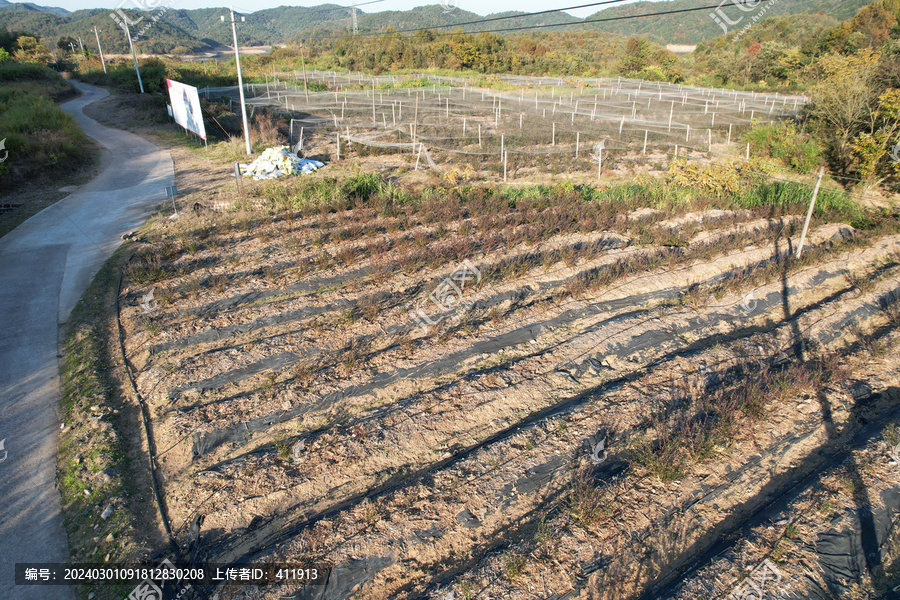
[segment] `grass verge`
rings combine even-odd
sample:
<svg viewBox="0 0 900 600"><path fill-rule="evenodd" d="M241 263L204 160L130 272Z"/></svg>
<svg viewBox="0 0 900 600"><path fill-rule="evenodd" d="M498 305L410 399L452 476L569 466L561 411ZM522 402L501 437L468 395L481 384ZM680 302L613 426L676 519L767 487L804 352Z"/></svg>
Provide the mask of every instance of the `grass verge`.
<svg viewBox="0 0 900 600"><path fill-rule="evenodd" d="M97 274L61 331L62 357L60 362L62 430L59 437L58 478L71 563L97 563L139 561L150 548L160 547L156 511L149 488L138 411L123 395L114 371L120 368L115 340L115 297L118 275L131 250L126 244L110 258ZM123 585L79 586L76 591L79 598L87 598L92 591L94 600L120 599L130 592L129 586Z"/></svg>

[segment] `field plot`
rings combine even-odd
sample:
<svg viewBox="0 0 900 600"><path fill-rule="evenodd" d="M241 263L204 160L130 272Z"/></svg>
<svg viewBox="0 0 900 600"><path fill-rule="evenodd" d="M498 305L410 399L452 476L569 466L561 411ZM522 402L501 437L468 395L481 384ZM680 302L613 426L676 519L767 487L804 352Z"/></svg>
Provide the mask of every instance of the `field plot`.
<svg viewBox="0 0 900 600"><path fill-rule="evenodd" d="M369 173L335 180L318 175L256 188L269 212L193 213L152 225L127 269L120 303L126 351L152 417L155 448L169 521L181 544L201 525L195 556L205 561L323 562L333 566L327 586L254 589L253 598L724 598L764 557L778 562L780 590L808 599L834 583L813 541L828 532L835 514L861 515L859 527L881 531L874 543L880 566L864 563L861 573L867 591L897 584L887 524L896 519L898 474L886 451L897 415L900 230L891 212L864 214L844 192L824 188L800 259L795 256L809 196L808 186L750 176L733 195L708 195L652 180L597 189L585 186L424 185L394 182ZM441 115L432 95L431 116L411 132L422 140ZM493 115L487 98L481 106L486 133ZM244 598L250 592L222 589L220 598ZM502 113L503 128L517 127L517 115ZM580 100L575 123L591 123ZM451 90L445 100L460 104L462 90ZM695 120L705 119L703 104L694 104Z"/></svg>
<svg viewBox="0 0 900 600"><path fill-rule="evenodd" d="M290 114L289 140L294 146L303 138L305 147L326 145L332 157L403 154L418 166L428 166L455 178L478 175L506 180L574 173L623 172L637 163L664 166L672 154L697 157L735 151L729 147L753 124L794 116L806 101L804 97L715 89L618 78L566 80L550 78L495 76L489 82L508 91L475 87L465 79L427 76L401 78L315 72L306 74L307 87L324 91L306 91L299 73L279 75L284 78L300 78L300 82L273 80L271 84L247 86L248 105L276 107ZM208 97L228 97L237 102L237 88L204 89Z"/></svg>

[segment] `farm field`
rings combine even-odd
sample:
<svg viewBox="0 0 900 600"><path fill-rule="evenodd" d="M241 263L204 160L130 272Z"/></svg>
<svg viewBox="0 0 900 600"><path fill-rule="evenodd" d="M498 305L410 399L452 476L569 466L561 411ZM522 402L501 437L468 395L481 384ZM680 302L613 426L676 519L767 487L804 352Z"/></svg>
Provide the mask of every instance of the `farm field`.
<svg viewBox="0 0 900 600"><path fill-rule="evenodd" d="M240 196L222 156L191 160L176 220L169 205L134 235L118 289L119 333L134 389L146 406L165 517L179 546L195 560L212 563L278 562L329 567L326 584L207 589L223 598L466 598L744 598L751 583L790 598L879 597L896 585L897 428L900 235L895 207L877 195L848 191L830 177L821 184L807 234L802 232L816 177L746 156L744 136L753 124L792 116L804 99L616 79L584 82L497 78L506 91L436 80L426 87L350 75L311 73L330 90L306 94L284 83L251 91L250 105L285 111L282 140L305 151L327 165L312 175L246 183ZM833 559L846 549L849 564Z"/></svg>
<svg viewBox="0 0 900 600"><path fill-rule="evenodd" d="M523 179L539 180L547 175L567 177L574 173L601 175L630 173L637 167L665 169L670 155L698 158L735 152L739 136L753 125L796 116L807 98L773 93L744 92L615 78L598 79L509 76L499 75L478 79L424 75L400 77L313 71L304 74L272 72L272 83L247 85L247 102L252 111L268 107L287 120L287 141L294 147L302 143L304 150L326 148L330 156L380 156L380 167L404 165L384 156L391 155L456 176L464 174L511 182ZM238 89L234 88L201 88L206 97L239 106Z"/></svg>

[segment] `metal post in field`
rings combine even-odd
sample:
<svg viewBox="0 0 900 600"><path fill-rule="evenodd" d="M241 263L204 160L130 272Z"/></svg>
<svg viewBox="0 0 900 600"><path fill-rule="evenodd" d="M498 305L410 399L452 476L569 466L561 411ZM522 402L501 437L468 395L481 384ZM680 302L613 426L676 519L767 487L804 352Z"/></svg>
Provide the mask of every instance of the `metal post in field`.
<svg viewBox="0 0 900 600"><path fill-rule="evenodd" d="M642 153L642 156L646 154L647 143L648 137L648 130L645 130L645 135Z"/></svg>
<svg viewBox="0 0 900 600"><path fill-rule="evenodd" d="M576 141L575 158L577 159L579 155L580 139L580 132L576 132Z"/></svg>
<svg viewBox="0 0 900 600"><path fill-rule="evenodd" d="M234 166L235 177L237 193L238 191L239 195L242 191L241 180L241 174L239 165L239 161L235 161Z"/></svg>
<svg viewBox="0 0 900 600"><path fill-rule="evenodd" d="M799 259L801 255L811 218L813 213L816 200L824 172L824 167L820 167L817 179L808 211L802 231L799 245L796 254L796 258Z"/></svg>

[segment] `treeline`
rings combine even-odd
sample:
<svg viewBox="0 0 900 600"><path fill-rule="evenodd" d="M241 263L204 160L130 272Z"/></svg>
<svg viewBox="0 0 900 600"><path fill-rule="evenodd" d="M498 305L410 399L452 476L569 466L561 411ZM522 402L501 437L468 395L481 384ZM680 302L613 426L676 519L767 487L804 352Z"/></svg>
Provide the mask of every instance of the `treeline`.
<svg viewBox="0 0 900 600"><path fill-rule="evenodd" d="M846 175L863 180L864 185L900 180L900 162L893 159L900 144L900 0L878 0L862 8L851 20L840 23L824 15L805 15L771 18L755 25L743 34L736 32L699 45L694 54L693 80L704 85L762 89L794 89L810 97L804 120L804 128L821 146L831 168Z"/></svg>
<svg viewBox="0 0 900 600"><path fill-rule="evenodd" d="M801 87L812 79L810 70L819 58L831 54L851 55L866 49L879 51L893 40L900 39L900 0L878 0L860 9L854 18L841 23L824 14L782 16L768 19L755 25L743 34L737 32L719 37L698 45L694 53L694 69L698 77L706 77L710 85L767 86L791 85Z"/></svg>
<svg viewBox="0 0 900 600"><path fill-rule="evenodd" d="M549 75L587 77L621 75L676 82L684 79L678 55L647 41L585 31L551 32L504 36L491 33L439 35L432 31L422 30L410 38L391 31L377 38L347 38L339 40L316 40L307 44L310 66L321 69L356 70L378 74L389 71L434 69L492 74ZM259 59L277 62L293 56L299 59L298 46L289 46Z"/></svg>

